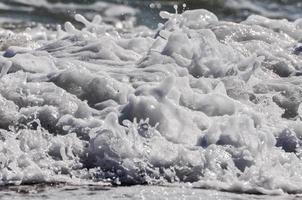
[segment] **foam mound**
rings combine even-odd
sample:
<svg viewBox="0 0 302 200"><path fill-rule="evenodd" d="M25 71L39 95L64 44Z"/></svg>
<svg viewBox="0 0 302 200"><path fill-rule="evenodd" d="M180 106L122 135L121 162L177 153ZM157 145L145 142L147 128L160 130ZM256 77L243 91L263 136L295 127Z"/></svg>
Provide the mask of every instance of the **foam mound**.
<svg viewBox="0 0 302 200"><path fill-rule="evenodd" d="M302 169L301 154L302 126L302 61L301 57L302 21L273 20L255 15L240 23L219 21L215 15L205 10L192 10L179 14L161 13L161 17L167 20L165 24L160 24L156 31L140 26L110 25L103 22L102 17L97 16L91 21L78 14L74 18L85 26L79 30L69 22L55 32L39 27L18 33L1 29L0 87L0 185L57 182L86 183L109 182L113 184L148 184L189 182L198 187L240 192L273 194L302 192Z"/></svg>

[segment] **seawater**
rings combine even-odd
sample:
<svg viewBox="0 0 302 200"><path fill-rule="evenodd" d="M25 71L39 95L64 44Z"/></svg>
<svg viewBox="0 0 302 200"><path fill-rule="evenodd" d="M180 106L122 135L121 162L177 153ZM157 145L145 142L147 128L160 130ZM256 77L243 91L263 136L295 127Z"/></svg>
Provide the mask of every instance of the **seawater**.
<svg viewBox="0 0 302 200"><path fill-rule="evenodd" d="M74 15L75 23L67 22L62 26L57 25L55 29L40 25L22 30L1 29L0 86L0 185L48 184L91 185L172 185L220 190L231 192L270 194L301 193L302 173L301 169L302 109L301 20L272 19L259 15L253 15L238 23L218 19L212 12L202 9L185 11L180 13L159 12L163 22L155 29L136 24L137 9L128 6L97 2L85 8L102 9L102 14L89 18L79 14ZM42 1L37 6L55 10L66 8L66 4L52 4ZM14 3L26 4L23 9L32 8L33 3L19 0ZM69 8L75 8L77 4L68 4Z"/></svg>
<svg viewBox="0 0 302 200"><path fill-rule="evenodd" d="M0 13L1 19L0 23L7 28L14 29L22 29L29 26L35 26L40 23L49 26L56 24L61 24L67 21L73 21L75 13L83 14L87 19L92 19L94 15L99 14L103 16L107 23L112 23L113 19L107 16L106 7L111 4L119 4L128 5L136 9L136 24L142 25L146 25L154 29L156 28L158 23L163 21L158 15L161 10L165 10L170 12L174 12L173 5L178 5L178 10L180 13L189 9L206 9L214 13L222 20L239 22L246 19L250 14L256 14L272 18L295 20L301 17L302 5L299 0L265 0L261 1L257 0L182 0L175 1L171 0L163 0L155 1L147 0L143 1L139 0L79 0L41 0L37 1L31 0L2 0L0 3ZM129 17L129 13L124 13L122 16L115 16L120 20Z"/></svg>

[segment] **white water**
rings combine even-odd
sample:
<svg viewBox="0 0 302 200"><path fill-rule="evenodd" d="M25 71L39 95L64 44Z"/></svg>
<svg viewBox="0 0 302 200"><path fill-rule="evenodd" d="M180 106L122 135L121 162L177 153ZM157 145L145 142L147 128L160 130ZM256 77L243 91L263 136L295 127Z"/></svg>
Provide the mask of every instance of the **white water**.
<svg viewBox="0 0 302 200"><path fill-rule="evenodd" d="M194 10L179 14L160 13L168 22L159 26L158 30L151 30L145 27L133 27L130 23L104 24L100 16L96 16L92 22L77 14L75 19L86 26L80 31L67 21L64 28L54 32L40 27L19 33L1 30L1 46L0 115L0 185L59 182L74 184L102 184L107 182L115 184L148 184L190 182L192 187L251 193L276 194L302 192L302 163L300 158L302 133L301 111L302 91L300 44L302 33L301 21L272 20L259 16L251 16L241 24L219 21L215 15L205 10Z"/></svg>

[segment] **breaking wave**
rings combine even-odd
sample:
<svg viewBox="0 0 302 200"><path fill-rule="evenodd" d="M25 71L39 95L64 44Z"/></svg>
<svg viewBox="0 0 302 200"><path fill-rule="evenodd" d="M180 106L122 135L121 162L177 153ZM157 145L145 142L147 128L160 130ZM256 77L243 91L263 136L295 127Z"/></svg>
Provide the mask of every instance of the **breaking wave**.
<svg viewBox="0 0 302 200"><path fill-rule="evenodd" d="M142 26L135 26L127 20L112 24L104 23L103 18L97 15L91 21L79 14L75 15L75 20L83 24L85 28L79 29L69 22L53 31L40 27L18 32L1 29L0 87L0 185L62 182L75 183L107 183L119 185L177 183L189 182L197 187L239 192L273 194L288 193L302 193L302 171L301 153L302 125L302 61L301 57L302 21L273 20L262 16L253 15L240 23L219 21L215 15L206 10L193 10L178 14L161 12L161 17L167 21L155 30Z"/></svg>

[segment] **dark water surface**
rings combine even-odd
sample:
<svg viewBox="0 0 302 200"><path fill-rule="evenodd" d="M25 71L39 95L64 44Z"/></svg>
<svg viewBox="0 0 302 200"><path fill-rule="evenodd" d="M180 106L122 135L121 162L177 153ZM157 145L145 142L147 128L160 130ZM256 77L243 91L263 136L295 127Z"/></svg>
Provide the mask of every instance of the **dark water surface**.
<svg viewBox="0 0 302 200"><path fill-rule="evenodd" d="M33 0L0 0L0 19L4 27L9 28L32 26L37 23L48 24L61 24L67 21L72 21L75 13L80 13L89 18L97 14L103 15L104 9L93 6L97 3L102 2L107 2L117 4L128 5L138 10L136 21L137 24L143 24L154 28L160 20L158 14L160 10L166 10L172 12L175 10L173 5L178 5L178 11L181 12L186 9L190 9L205 8L215 13L220 19L236 21L240 21L252 14L258 14L273 18L285 18L290 20L294 20L302 16L302 2L298 0L185 0L177 1L169 0L165 1L137 0L106 0L104 1L96 0L41 0L37 1ZM119 16L122 18L126 16Z"/></svg>

